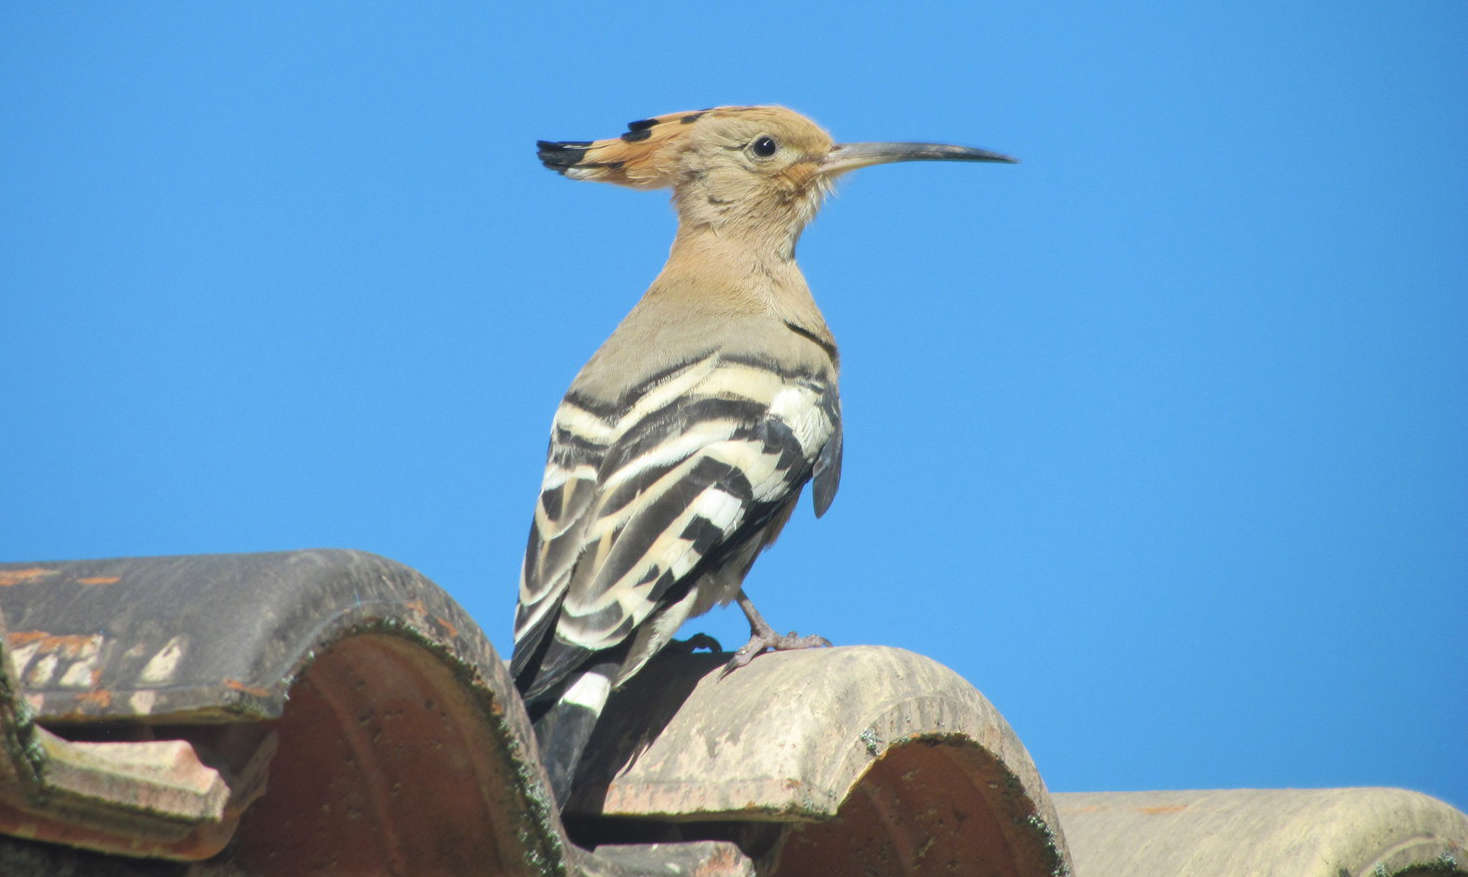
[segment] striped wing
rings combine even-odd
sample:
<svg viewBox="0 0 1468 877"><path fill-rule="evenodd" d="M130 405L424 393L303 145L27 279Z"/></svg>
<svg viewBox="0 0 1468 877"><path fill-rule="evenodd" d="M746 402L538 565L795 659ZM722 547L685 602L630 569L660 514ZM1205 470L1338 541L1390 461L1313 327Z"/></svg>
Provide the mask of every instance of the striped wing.
<svg viewBox="0 0 1468 877"><path fill-rule="evenodd" d="M525 565L512 668L528 700L551 689L594 653L616 648L657 611L681 603L683 616L693 607L690 591L702 581L729 581L722 567L735 561L731 591L715 595L718 600L730 600L772 522L782 519L806 482L814 478L817 514L827 509L839 480L841 439L838 395L833 382L823 376L790 374L767 362L709 355L645 386L615 418L570 395L562 405ZM534 678L519 678L528 669Z"/></svg>
<svg viewBox="0 0 1468 877"><path fill-rule="evenodd" d="M613 433L613 424L593 409L579 406L570 396L562 402L555 415L544 475L530 530L520 578L514 636L513 674L517 676L553 627L571 575L583 548L582 537L597 490L597 475Z"/></svg>

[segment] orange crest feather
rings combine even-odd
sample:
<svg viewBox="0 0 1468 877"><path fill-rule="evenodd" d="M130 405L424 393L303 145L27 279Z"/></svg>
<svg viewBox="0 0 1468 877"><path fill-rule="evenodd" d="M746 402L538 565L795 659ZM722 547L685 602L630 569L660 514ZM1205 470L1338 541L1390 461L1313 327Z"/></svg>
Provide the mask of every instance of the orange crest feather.
<svg viewBox="0 0 1468 877"><path fill-rule="evenodd" d="M618 137L593 141L537 141L538 156L545 166L572 179L606 182L642 189L662 188L674 184L677 167L675 149L669 149L690 126L704 116L727 108L666 114L629 123L627 131Z"/></svg>

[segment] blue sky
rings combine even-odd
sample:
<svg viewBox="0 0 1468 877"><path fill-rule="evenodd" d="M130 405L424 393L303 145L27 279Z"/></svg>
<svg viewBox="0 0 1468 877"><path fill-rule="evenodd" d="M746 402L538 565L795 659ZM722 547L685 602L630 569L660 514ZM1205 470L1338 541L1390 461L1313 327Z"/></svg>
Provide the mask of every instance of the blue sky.
<svg viewBox="0 0 1468 877"><path fill-rule="evenodd" d="M1468 10L1461 2L1238 4L1211 9L1107 4L804 7L751 0L691 13L685 4L498 8L488 4L8 5L0 15L0 399L9 418L0 436L0 560L345 547L373 550L418 568L450 591L507 653L516 577L554 406L577 369L659 270L675 226L665 196L562 180L536 164L533 140L612 137L632 118L723 103L781 103L811 115L843 140L934 139L1019 155L1021 166L916 164L853 173L801 241L801 262L843 349L846 458L840 495L820 522L803 506L747 586L775 627L918 650L956 668L1012 721L1053 790L1368 785L1415 787L1468 809L1468 403L1468 116L1462 109ZM732 644L744 637L742 616L728 608L696 624Z"/></svg>

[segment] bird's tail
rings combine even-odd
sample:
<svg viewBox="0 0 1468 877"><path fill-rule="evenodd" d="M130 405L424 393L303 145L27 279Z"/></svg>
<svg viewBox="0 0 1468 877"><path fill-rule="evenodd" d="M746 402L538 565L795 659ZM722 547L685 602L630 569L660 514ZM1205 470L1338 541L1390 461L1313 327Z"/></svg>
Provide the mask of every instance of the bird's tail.
<svg viewBox="0 0 1468 877"><path fill-rule="evenodd" d="M547 770L557 808L563 807L568 799L581 757L608 699L617 670L616 662L606 662L589 667L573 677L556 701L532 721L542 761Z"/></svg>

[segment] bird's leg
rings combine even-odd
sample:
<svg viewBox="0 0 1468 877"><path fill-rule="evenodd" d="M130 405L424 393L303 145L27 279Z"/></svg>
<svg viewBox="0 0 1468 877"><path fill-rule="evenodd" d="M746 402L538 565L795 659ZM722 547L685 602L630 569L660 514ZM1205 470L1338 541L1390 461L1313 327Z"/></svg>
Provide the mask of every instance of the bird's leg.
<svg viewBox="0 0 1468 877"><path fill-rule="evenodd" d="M724 675L747 664L757 655L768 649L781 650L792 650L831 645L830 641L818 635L797 636L794 632L783 636L776 634L771 626L760 615L749 598L741 588L736 599L750 623L751 633L749 641L734 654L724 668Z"/></svg>

